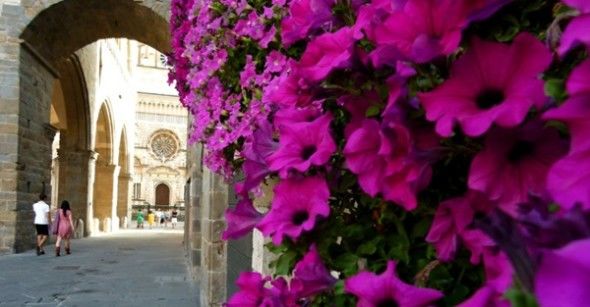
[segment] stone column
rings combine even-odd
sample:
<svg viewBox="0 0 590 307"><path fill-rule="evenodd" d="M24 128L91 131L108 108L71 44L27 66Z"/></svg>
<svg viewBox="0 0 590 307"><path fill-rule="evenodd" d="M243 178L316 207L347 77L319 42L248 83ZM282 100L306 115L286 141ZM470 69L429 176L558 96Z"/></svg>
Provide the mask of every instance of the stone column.
<svg viewBox="0 0 590 307"><path fill-rule="evenodd" d="M221 235L225 227L224 212L228 205L228 187L224 182L223 178L214 174L209 169L203 169L201 208L202 220L201 224L202 228L202 245L201 262L202 267L201 282L201 306L222 306L226 299L227 293L226 277L227 273L227 247L226 242L221 239Z"/></svg>
<svg viewBox="0 0 590 307"><path fill-rule="evenodd" d="M119 188L119 178L121 167L115 164L113 171L112 178L112 188L113 186L111 201L111 215L110 217L111 223L110 227L112 232L119 231L119 219L117 213L118 208Z"/></svg>
<svg viewBox="0 0 590 307"><path fill-rule="evenodd" d="M108 232L112 230L112 223L113 219L116 215L116 208L118 180L118 176L120 168L118 165L105 165L97 162L96 169L94 191L93 217L99 220L99 225L93 225L93 230L99 229L105 232ZM109 223L104 223L108 218Z"/></svg>
<svg viewBox="0 0 590 307"><path fill-rule="evenodd" d="M58 192L58 207L62 200L68 200L71 206L74 216L74 220L80 219L84 220L85 225L89 223L88 216L88 194L92 186L92 182L90 176L91 161L95 161L96 153L88 150L76 150L64 148L58 149L59 171Z"/></svg>
<svg viewBox="0 0 590 307"><path fill-rule="evenodd" d="M189 201L190 205L189 209L190 213L190 237L190 251L189 251L195 275L200 277L201 255L201 245L202 241L201 224L201 205L202 183L201 172L194 169L191 176L190 197Z"/></svg>
<svg viewBox="0 0 590 307"><path fill-rule="evenodd" d="M88 170L87 178L88 182L88 188L86 198L86 202L87 206L86 208L85 227L84 231L86 236L91 236L95 227L97 228L98 226L94 224L94 191L96 171L96 164L98 157L98 153L93 151L89 151Z"/></svg>
<svg viewBox="0 0 590 307"><path fill-rule="evenodd" d="M200 279L201 273L201 245L202 241L201 224L201 212L202 174L202 169L201 156L202 146L198 144L192 144L187 149L187 175L190 180L187 184L188 185L185 197L185 230L186 234L185 239L186 248L189 259L189 263L191 266L191 271L195 279Z"/></svg>
<svg viewBox="0 0 590 307"><path fill-rule="evenodd" d="M0 43L2 47L0 51L0 93L0 254L11 253L15 251L16 217L17 197L18 193L17 189L18 173L22 167L18 160L19 134L19 92L20 81L19 76L19 40L16 32L11 36L5 29L18 22L18 14L8 13L3 9L0 16ZM19 7L14 5L15 10Z"/></svg>
<svg viewBox="0 0 590 307"><path fill-rule="evenodd" d="M51 98L54 73L40 58L20 45L19 33L15 31L15 25L20 23L19 19L24 15L24 8L3 3L0 13L0 94L0 254L25 251L35 247L35 234L31 204L37 201L40 193L50 194L51 170L51 147L55 131L49 124Z"/></svg>
<svg viewBox="0 0 590 307"><path fill-rule="evenodd" d="M118 194L116 214L119 220L119 225L122 229L127 226L122 224L126 219L126 217L130 218L130 216L128 217L130 205L130 198L131 196L129 192L131 188L132 181L132 177L127 173L121 173L118 178Z"/></svg>

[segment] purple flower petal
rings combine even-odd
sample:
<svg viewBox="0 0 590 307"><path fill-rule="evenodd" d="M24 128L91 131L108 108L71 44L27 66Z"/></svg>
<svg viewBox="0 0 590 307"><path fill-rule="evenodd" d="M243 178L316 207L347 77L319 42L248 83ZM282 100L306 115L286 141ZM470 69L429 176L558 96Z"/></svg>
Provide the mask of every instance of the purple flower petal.
<svg viewBox="0 0 590 307"><path fill-rule="evenodd" d="M590 302L590 267L590 239L586 239L573 242L566 246L556 251L546 251L543 256L540 266L535 279L535 293L541 306L553 306L557 307L576 306L583 306Z"/></svg>

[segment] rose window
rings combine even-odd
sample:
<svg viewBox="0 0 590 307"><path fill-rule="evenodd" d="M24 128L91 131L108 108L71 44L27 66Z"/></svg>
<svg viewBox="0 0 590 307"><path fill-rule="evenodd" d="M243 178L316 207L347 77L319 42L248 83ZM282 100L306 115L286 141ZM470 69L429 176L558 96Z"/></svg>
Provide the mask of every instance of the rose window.
<svg viewBox="0 0 590 307"><path fill-rule="evenodd" d="M167 160L173 157L176 153L178 148L176 140L170 135L166 134L157 134L152 140L151 145L151 149L154 155L161 160Z"/></svg>

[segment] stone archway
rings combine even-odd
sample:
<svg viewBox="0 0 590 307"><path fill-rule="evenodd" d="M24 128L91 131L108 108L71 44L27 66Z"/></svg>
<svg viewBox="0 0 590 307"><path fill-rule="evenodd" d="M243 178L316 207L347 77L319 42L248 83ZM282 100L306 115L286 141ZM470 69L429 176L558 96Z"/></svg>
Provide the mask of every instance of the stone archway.
<svg viewBox="0 0 590 307"><path fill-rule="evenodd" d="M51 181L52 143L56 130L50 123L51 103L55 79L60 81L65 97L69 87L72 94L79 90L72 86L77 78L68 78L77 67L70 62L75 51L101 38L114 37L125 37L143 42L163 52L169 51L168 17L170 0L42 0L37 1L3 1L0 5L0 56L3 60L0 65L0 140L7 140L0 145L0 173L3 179L0 185L0 239L0 254L24 251L34 247L34 234L30 204L34 202L40 193L49 193L48 187ZM63 194L64 198L79 198L75 202L84 208L79 208L81 216L91 217L94 173L92 146L93 131L86 128L86 124L93 121L88 118L77 123L70 122L71 117L67 116L67 135L62 142L73 146L59 146L65 149L60 152L60 166L85 173L74 178L86 178L88 191L75 196ZM75 118L83 117L93 113L79 110L87 107L87 102L79 99L66 99L67 111L76 114ZM77 197L86 193L88 197Z"/></svg>
<svg viewBox="0 0 590 307"><path fill-rule="evenodd" d="M59 85L61 96L56 94L54 90L52 104L60 118L59 125L55 127L59 130L58 154L56 164L57 184L53 187L57 194L53 198L58 201L52 205L57 206L61 201L66 200L70 202L75 219L87 220L89 196L91 182L88 174L96 157L95 152L90 150L91 120L86 82L79 59L75 54L65 59L59 60L56 64L61 77L54 80L54 89Z"/></svg>
<svg viewBox="0 0 590 307"><path fill-rule="evenodd" d="M97 154L95 173L92 219L91 233L100 231L111 232L112 226L113 213L116 209L117 189L114 183L119 176L120 166L113 164L113 130L112 115L107 101L101 106L96 124L95 150Z"/></svg>
<svg viewBox="0 0 590 307"><path fill-rule="evenodd" d="M127 138L127 133L125 128L123 128L120 138L118 164L120 168L118 179L117 199L115 216L118 220L118 222L114 221L112 226L118 226L126 229L130 216L129 217L130 202L130 184L132 183L130 171L128 143Z"/></svg>

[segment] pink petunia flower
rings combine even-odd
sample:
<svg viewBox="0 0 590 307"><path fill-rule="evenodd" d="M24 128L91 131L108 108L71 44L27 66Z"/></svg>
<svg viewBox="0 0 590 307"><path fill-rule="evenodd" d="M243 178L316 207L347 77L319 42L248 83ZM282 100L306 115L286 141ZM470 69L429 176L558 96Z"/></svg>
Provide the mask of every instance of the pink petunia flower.
<svg viewBox="0 0 590 307"><path fill-rule="evenodd" d="M352 123L359 128L350 133L343 152L346 159L346 167L357 175L360 186L368 195L375 196L381 192L386 200L395 202L407 210L413 210L417 205L416 194L430 178L430 166L413 155L414 145L409 129L399 120L387 120L381 123L373 119L365 119L362 124Z"/></svg>
<svg viewBox="0 0 590 307"><path fill-rule="evenodd" d="M231 297L227 303L227 307L258 307L267 295L268 290L265 287L266 282L271 279L268 277L263 278L263 277L260 273L254 272L242 272L236 282L240 290Z"/></svg>
<svg viewBox="0 0 590 307"><path fill-rule="evenodd" d="M556 202L564 208L569 209L580 203L584 209L590 209L590 167L588 163L590 159L590 142L588 136L590 129L590 123L587 118L590 114L590 60L586 60L573 70L567 82L567 91L570 96L559 108L547 111L544 115L544 119L558 120L567 124L571 137L571 147L568 155L556 163L549 172L547 182L548 189Z"/></svg>
<svg viewBox="0 0 590 307"><path fill-rule="evenodd" d="M439 299L443 297L443 293L433 289L416 287L406 283L399 279L396 275L395 268L396 264L394 260L388 261L386 270L380 275L370 272L361 272L345 280L345 291L354 295L358 298L357 307L389 306L410 307L429 306Z"/></svg>
<svg viewBox="0 0 590 307"><path fill-rule="evenodd" d="M328 217L330 210L328 200L330 193L326 182L324 178L315 176L302 179L289 179L281 181L274 189L274 197L272 202L271 209L256 227L266 236L272 236L272 240L275 245L279 245L286 236L296 241L303 232L312 230L320 217Z"/></svg>
<svg viewBox="0 0 590 307"><path fill-rule="evenodd" d="M314 244L299 262L295 266L293 275L294 277L291 281L291 289L296 292L296 296L303 298L315 295L327 290L333 287L337 280L336 278L332 276L325 266Z"/></svg>
<svg viewBox="0 0 590 307"><path fill-rule="evenodd" d="M438 205L433 222L427 235L425 240L429 243L433 244L437 253L437 258L442 261L449 261L454 258L460 244L461 236L471 223L475 213L470 204L472 200L468 197L460 197L447 200Z"/></svg>
<svg viewBox="0 0 590 307"><path fill-rule="evenodd" d="M512 281L513 269L507 256L502 252L490 250L487 250L484 255L484 266L486 278L483 286L479 289L469 298L458 306L461 307L479 307L483 306L490 307L507 307L511 306L510 302L504 297L504 293L510 288Z"/></svg>
<svg viewBox="0 0 590 307"><path fill-rule="evenodd" d="M551 62L551 54L547 48L531 34L523 33L516 37L512 44L508 45L475 39L470 50L454 63L451 72L451 77L435 90L418 95L426 111L427 119L436 123L436 130L439 135L447 137L452 134L454 124L458 122L466 134L473 137L482 135L490 128L493 123L503 127L513 127L519 125L524 119L531 107L542 107L548 99L544 96L543 83L539 76L548 66Z"/></svg>
<svg viewBox="0 0 590 307"><path fill-rule="evenodd" d="M570 209L574 207L578 204L585 210L590 210L590 167L587 166L590 159L590 150L581 150L583 151L570 152L567 156L556 162L549 172L547 179L547 185L550 192L559 206L565 209Z"/></svg>
<svg viewBox="0 0 590 307"><path fill-rule="evenodd" d="M275 50L274 50L269 53L267 57L266 56L265 71L267 71L273 73L277 73L283 71L285 68L286 63L287 65L287 60L285 56L279 52Z"/></svg>
<svg viewBox="0 0 590 307"><path fill-rule="evenodd" d="M284 18L281 24L281 29L282 43L287 46L288 46L297 41L306 37L312 32L320 28L325 25L333 22L335 18L331 11L332 7L335 3L335 0L294 0L290 3L288 16Z"/></svg>
<svg viewBox="0 0 590 307"><path fill-rule="evenodd" d="M562 2L571 7L576 9L580 14L572 19L567 26L561 37L560 45L557 50L560 56L564 56L567 52L578 45L585 45L588 50L590 50L590 31L587 30L590 29L590 2L583 0L562 0Z"/></svg>
<svg viewBox="0 0 590 307"><path fill-rule="evenodd" d="M575 306L586 306L590 300L590 262L590 238L573 242L560 249L553 251L546 251L543 255L540 265L535 278L535 294L538 300L540 306L554 306L558 307Z"/></svg>
<svg viewBox="0 0 590 307"><path fill-rule="evenodd" d="M273 140L272 133L273 133L272 126L268 121L264 120L259 123L259 126L248 139L244 145L244 150L242 154L244 158L243 170L245 179L244 180L237 192L241 194L246 193L251 190L256 188L270 172L266 160L276 149L278 144Z"/></svg>
<svg viewBox="0 0 590 307"><path fill-rule="evenodd" d="M254 272L242 272L236 282L240 290L233 295L226 304L227 307L258 307L262 306L269 307L296 306L297 297L293 293L289 287L289 285L285 279L281 277L273 280L267 276L263 277L260 273Z"/></svg>
<svg viewBox="0 0 590 307"><path fill-rule="evenodd" d="M320 107L313 104L309 106L304 108L284 108L280 110L275 113L273 122L277 129L283 129L287 128L292 125L296 124L305 123L309 123L314 121L322 115ZM321 101L318 102L321 103Z"/></svg>
<svg viewBox="0 0 590 307"><path fill-rule="evenodd" d="M262 218L264 216L256 210L253 205L251 199L247 198L242 198L237 204L235 208L228 208L225 212L225 217L228 225L222 235L222 240L237 239L245 235L254 229L254 228Z"/></svg>
<svg viewBox="0 0 590 307"><path fill-rule="evenodd" d="M567 144L561 140L557 131L552 128L544 128L542 122L533 121L517 129L510 129L496 128L491 130L486 140L484 149L476 155L471 164L468 179L468 185L470 189L483 192L503 210L513 216L517 215L517 205L528 201L530 195L548 195L545 186L548 171L553 164L567 152Z"/></svg>
<svg viewBox="0 0 590 307"><path fill-rule="evenodd" d="M319 36L312 40L308 45L297 65L302 76L311 82L317 82L324 79L335 69L342 69L350 66L354 49L354 40L352 35L353 29L344 27L333 33L326 33Z"/></svg>
<svg viewBox="0 0 590 307"><path fill-rule="evenodd" d="M471 0L470 3L472 7L469 16L469 21L476 21L483 20L489 17L505 5L511 2L513 0Z"/></svg>
<svg viewBox="0 0 590 307"><path fill-rule="evenodd" d="M314 101L316 86L312 85L305 79L297 69L293 67L291 70L286 72L269 84L268 90L264 93L263 100L266 103L272 103L286 107L306 107ZM289 67L293 63L288 63Z"/></svg>
<svg viewBox="0 0 590 307"><path fill-rule="evenodd" d="M408 1L401 7L393 11L383 23L375 29L375 42L378 49L384 48L397 50L410 60L419 63L427 62L438 56L450 54L456 50L461 39L461 32L468 22L467 15L469 9L465 1L449 0L416 0Z"/></svg>
<svg viewBox="0 0 590 307"><path fill-rule="evenodd" d="M461 244L471 252L470 262L474 264L479 263L484 251L495 245L493 241L479 229L475 229L470 226L472 222L476 212L485 212L490 205L484 195L476 191L468 191L465 196L450 199L443 202L438 206L434 219L428 234L427 233L426 241L434 245L437 254L437 258L443 261L451 261L454 257L460 245Z"/></svg>
<svg viewBox="0 0 590 307"><path fill-rule="evenodd" d="M345 128L345 137L347 138L356 130L360 128L363 124L366 117L366 112L370 107L379 108L381 103L379 97L377 93L372 91L359 96L351 95L347 95L339 97L337 101L342 106L350 113L351 117L349 122Z"/></svg>
<svg viewBox="0 0 590 307"><path fill-rule="evenodd" d="M280 135L279 148L271 155L266 159L269 165L269 169L273 171L279 171L280 178L288 178L290 171L306 172L312 165L321 166L328 162L331 155L336 151L336 146L330 132L330 124L332 119L332 115L328 113L313 121L288 125L282 125L280 128Z"/></svg>

